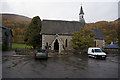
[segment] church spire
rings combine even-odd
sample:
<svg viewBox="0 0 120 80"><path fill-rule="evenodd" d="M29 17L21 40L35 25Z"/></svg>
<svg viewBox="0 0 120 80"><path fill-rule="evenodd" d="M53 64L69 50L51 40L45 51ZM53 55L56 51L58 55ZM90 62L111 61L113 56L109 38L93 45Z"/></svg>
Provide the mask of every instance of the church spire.
<svg viewBox="0 0 120 80"><path fill-rule="evenodd" d="M79 16L79 21L84 28L85 25L85 21L83 16L84 14L82 6L81 5Z"/></svg>
<svg viewBox="0 0 120 80"><path fill-rule="evenodd" d="M82 6L81 7L79 15L82 14L84 14Z"/></svg>

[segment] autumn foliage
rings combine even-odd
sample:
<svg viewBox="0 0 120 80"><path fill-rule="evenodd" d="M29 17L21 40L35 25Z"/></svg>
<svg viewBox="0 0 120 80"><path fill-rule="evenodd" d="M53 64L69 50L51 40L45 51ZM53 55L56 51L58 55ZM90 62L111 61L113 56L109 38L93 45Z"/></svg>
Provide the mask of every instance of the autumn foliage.
<svg viewBox="0 0 120 80"><path fill-rule="evenodd" d="M94 33L93 31L86 27L85 28L81 28L79 32L76 32L74 33L72 38L73 48L77 50L80 49L84 49L89 47L93 47L94 45L94 38L93 38L95 34Z"/></svg>
<svg viewBox="0 0 120 80"><path fill-rule="evenodd" d="M13 35L13 42L20 43L24 43L24 34L26 26L28 26L28 25L31 21L31 19L21 16L23 17L21 17L17 15L3 15L2 18L2 23L3 23L5 27L10 27L12 29ZM119 32L118 28L119 24L117 23L120 21L110 21L112 22L104 21L98 21L100 22L92 23L86 23L86 27L91 28L98 28L105 34L103 35L107 38L105 40L108 45L111 41L118 41L118 36L119 38L118 34L120 35L118 32Z"/></svg>
<svg viewBox="0 0 120 80"><path fill-rule="evenodd" d="M103 33L106 38L105 40L107 45L108 44L109 44L113 41L118 41L118 32L117 34L118 28L118 21L109 22L107 21L98 21L100 22L92 23L88 23L87 22L86 27L93 28L99 28Z"/></svg>
<svg viewBox="0 0 120 80"><path fill-rule="evenodd" d="M24 43L24 31L26 26L30 23L31 19L23 16L11 14L2 14L2 22L5 27L13 29L12 30L13 37L12 40L13 38L12 42L19 43Z"/></svg>

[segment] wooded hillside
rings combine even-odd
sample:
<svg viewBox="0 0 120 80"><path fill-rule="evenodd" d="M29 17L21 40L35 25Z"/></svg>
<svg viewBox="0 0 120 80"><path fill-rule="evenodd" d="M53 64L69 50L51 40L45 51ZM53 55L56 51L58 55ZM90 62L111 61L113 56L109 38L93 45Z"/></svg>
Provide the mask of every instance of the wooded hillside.
<svg viewBox="0 0 120 80"><path fill-rule="evenodd" d="M5 27L10 27L12 29L13 35L13 42L20 43L24 43L24 31L26 27L31 21L33 19L24 16L12 14L4 14L0 14L0 18L1 16L2 15L2 22L3 20L2 24L3 23ZM111 22L105 21L101 21L94 23L86 23L86 27L93 28L97 28L101 29L101 30L104 34L106 38L106 43L108 44L112 41L117 41L118 39L118 32L117 34L118 27L118 23L120 20L120 18L119 18L116 20Z"/></svg>
<svg viewBox="0 0 120 80"><path fill-rule="evenodd" d="M0 14L0 15L2 18L2 23L3 23L5 27L10 28L12 29L13 37L13 42L18 43L24 43L24 31L26 26L30 23L31 20L32 19L24 16L13 14Z"/></svg>
<svg viewBox="0 0 120 80"><path fill-rule="evenodd" d="M112 40L113 41L118 41L118 32L117 34L118 26L118 20L110 22L106 21L101 21L94 23L87 23L86 26L90 28L99 28L103 33L106 38L107 39L105 39L107 44L110 44Z"/></svg>

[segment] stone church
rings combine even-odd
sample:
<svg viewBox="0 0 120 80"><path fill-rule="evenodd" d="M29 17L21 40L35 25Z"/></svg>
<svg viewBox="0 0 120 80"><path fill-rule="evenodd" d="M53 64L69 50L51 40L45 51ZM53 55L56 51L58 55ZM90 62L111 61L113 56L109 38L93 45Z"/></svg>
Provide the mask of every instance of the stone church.
<svg viewBox="0 0 120 80"><path fill-rule="evenodd" d="M43 20L42 23L42 27L41 31L42 37L42 49L50 48L48 49L52 50L57 51L60 53L65 50L70 50L74 49L72 47L72 41L71 43L72 36L74 33L74 32L78 31L83 27L85 27L85 21L83 15L84 17L84 14L82 6L81 5L79 16L79 21L70 21L54 20ZM94 39L95 43L95 46L98 47L104 47L104 40L105 38L101 31L98 29L92 29L95 33Z"/></svg>

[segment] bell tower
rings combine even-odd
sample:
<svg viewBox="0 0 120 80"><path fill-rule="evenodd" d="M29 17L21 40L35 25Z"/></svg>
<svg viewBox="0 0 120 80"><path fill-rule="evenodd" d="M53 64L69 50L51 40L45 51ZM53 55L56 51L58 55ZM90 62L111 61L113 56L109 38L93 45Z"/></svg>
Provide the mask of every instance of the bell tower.
<svg viewBox="0 0 120 80"><path fill-rule="evenodd" d="M84 14L82 6L81 5L79 16L79 22L80 22L82 27L86 26L85 25Z"/></svg>

